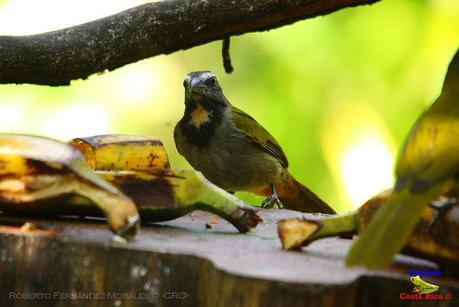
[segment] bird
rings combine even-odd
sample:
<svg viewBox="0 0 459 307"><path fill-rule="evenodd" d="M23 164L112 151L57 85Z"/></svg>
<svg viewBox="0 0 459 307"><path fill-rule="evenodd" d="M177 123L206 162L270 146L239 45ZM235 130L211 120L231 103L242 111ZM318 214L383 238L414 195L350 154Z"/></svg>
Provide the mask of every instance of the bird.
<svg viewBox="0 0 459 307"><path fill-rule="evenodd" d="M396 179L392 192L385 203L377 212L367 228L353 244L346 258L346 266L361 266L371 269L376 269L389 265L395 256L402 248L422 214L423 209L428 203L446 192L453 193L459 197L459 51L457 51L448 68L441 93L431 106L419 117L405 140L400 152L396 167Z"/></svg>
<svg viewBox="0 0 459 307"><path fill-rule="evenodd" d="M178 152L185 157L194 169L200 171L210 182L231 193L242 191L250 192L267 197L262 203L262 207L270 208L276 206L303 212L318 212L331 214L336 213L332 208L311 191L296 180L288 171L289 164L286 156L279 144L272 135L251 116L231 104L225 96L214 73L207 71L190 72L185 78L183 84L185 92L185 109L183 117L177 123L174 130L174 139Z"/></svg>

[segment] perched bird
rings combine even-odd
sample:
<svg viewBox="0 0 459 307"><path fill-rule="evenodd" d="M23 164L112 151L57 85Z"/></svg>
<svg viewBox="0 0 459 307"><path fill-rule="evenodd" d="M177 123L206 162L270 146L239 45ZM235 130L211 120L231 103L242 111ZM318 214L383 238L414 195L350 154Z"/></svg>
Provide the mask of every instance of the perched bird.
<svg viewBox="0 0 459 307"><path fill-rule="evenodd" d="M231 105L224 95L222 90L214 74L208 71L189 73L184 80L185 96L185 114L175 127L174 138L178 150L196 170L202 171L205 177L218 186L230 192L241 191L252 192L259 195L268 196L263 203L263 207L270 207L275 204L279 206L304 212L313 212L334 213L334 210L308 189L295 180L288 171L288 161L278 142L251 116Z"/></svg>
<svg viewBox="0 0 459 307"><path fill-rule="evenodd" d="M423 113L414 126L406 139L398 159L396 170L397 179L392 193L384 205L380 208L367 228L353 245L346 259L346 265L359 265L373 269L388 265L392 260L395 254L401 250L421 215L424 207L432 200L445 192L455 191L459 195L459 110L459 53L458 51L449 66L441 94L428 110Z"/></svg>

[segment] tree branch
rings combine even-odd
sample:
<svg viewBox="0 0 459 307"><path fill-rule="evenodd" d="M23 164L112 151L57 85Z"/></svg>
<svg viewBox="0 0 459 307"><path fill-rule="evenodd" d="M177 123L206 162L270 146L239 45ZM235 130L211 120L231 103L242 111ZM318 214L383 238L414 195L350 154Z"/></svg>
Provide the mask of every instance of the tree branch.
<svg viewBox="0 0 459 307"><path fill-rule="evenodd" d="M102 19L61 30L30 36L0 36L0 83L30 83L48 85L69 85L71 80L86 78L92 74L115 69L129 63L160 54L166 54L200 45L212 41L253 31L261 31L279 27L303 19L329 13L342 8L372 3L379 0L236 0L232 1L220 0L204 0L198 1L170 0L145 4Z"/></svg>

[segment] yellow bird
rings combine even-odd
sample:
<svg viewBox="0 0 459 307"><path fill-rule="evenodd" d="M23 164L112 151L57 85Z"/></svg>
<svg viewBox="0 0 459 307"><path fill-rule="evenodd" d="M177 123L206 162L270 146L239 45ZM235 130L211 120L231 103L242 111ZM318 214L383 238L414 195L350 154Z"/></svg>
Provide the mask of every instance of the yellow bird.
<svg viewBox="0 0 459 307"><path fill-rule="evenodd" d="M414 126L406 139L399 156L396 169L396 175L397 179L392 193L383 207L377 212L375 217L367 228L352 246L346 260L348 266L360 265L371 269L375 269L390 264L395 254L401 250L407 239L420 217L423 209L431 200L443 193L454 189L459 193L459 51L457 51L449 66L441 94L428 110L423 113Z"/></svg>

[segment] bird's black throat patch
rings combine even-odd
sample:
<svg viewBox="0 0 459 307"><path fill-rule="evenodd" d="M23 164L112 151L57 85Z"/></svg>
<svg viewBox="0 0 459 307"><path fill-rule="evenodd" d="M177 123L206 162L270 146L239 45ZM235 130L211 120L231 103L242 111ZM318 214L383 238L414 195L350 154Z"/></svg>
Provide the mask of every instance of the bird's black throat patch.
<svg viewBox="0 0 459 307"><path fill-rule="evenodd" d="M184 116L179 122L179 127L182 133L186 138L189 143L198 146L203 147L208 145L214 136L216 128L221 124L224 110L228 106L203 98L205 99L187 101ZM208 120L204 121L198 126L192 124L192 114L199 107L203 108L204 110L208 112Z"/></svg>

